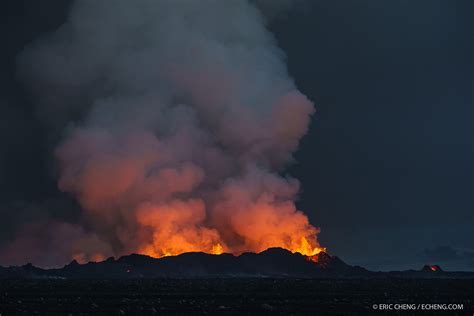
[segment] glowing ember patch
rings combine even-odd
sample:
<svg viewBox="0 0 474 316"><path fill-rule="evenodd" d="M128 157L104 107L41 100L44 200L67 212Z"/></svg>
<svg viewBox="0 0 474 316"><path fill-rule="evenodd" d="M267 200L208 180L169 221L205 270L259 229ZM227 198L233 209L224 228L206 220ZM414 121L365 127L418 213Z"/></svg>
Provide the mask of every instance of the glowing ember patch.
<svg viewBox="0 0 474 316"><path fill-rule="evenodd" d="M91 257L91 261L94 262L100 262L105 260L106 259L104 255L100 254L93 254Z"/></svg>
<svg viewBox="0 0 474 316"><path fill-rule="evenodd" d="M320 258L316 255L314 256L308 256L306 257L307 261L312 261L310 262L318 263L319 259Z"/></svg>
<svg viewBox="0 0 474 316"><path fill-rule="evenodd" d="M214 246L213 247L211 251L212 254L219 255L223 253L224 251L224 250L221 244L219 243Z"/></svg>
<svg viewBox="0 0 474 316"><path fill-rule="evenodd" d="M439 268L436 266L430 266L430 270L434 272L439 271Z"/></svg>
<svg viewBox="0 0 474 316"><path fill-rule="evenodd" d="M87 256L83 253L77 253L72 256L72 259L76 261L81 264L83 264L87 262L86 257Z"/></svg>
<svg viewBox="0 0 474 316"><path fill-rule="evenodd" d="M299 253L306 256L311 257L316 255L320 253L321 252L326 252L326 248L315 246L309 243L307 239L308 238L302 237L300 246L292 249L287 249L295 253Z"/></svg>

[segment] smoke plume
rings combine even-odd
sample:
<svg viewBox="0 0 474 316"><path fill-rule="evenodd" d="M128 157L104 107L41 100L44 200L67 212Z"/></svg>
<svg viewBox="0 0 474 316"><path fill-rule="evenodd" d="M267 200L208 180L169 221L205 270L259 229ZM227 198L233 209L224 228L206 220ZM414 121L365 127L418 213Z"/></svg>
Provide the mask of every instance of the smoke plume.
<svg viewBox="0 0 474 316"><path fill-rule="evenodd" d="M300 183L296 180L280 174L289 163L301 137L306 133L314 106L296 87L286 70L284 53L279 49L273 36L265 27L263 14L254 4L244 1L113 1L80 0L73 3L67 22L53 33L32 43L19 58L19 75L36 96L41 115L52 128L61 127L63 136L54 152L58 168L58 188L78 199L83 211L78 223L34 223L24 228L1 256L12 261L26 260L54 264L41 258L55 253L56 262L74 257L84 261L136 252L157 256L171 255L191 251L216 253L227 252L261 251L269 247L282 247L309 255L318 250L317 229L310 224L306 216L294 207ZM19 246L23 249L20 257L11 255Z"/></svg>

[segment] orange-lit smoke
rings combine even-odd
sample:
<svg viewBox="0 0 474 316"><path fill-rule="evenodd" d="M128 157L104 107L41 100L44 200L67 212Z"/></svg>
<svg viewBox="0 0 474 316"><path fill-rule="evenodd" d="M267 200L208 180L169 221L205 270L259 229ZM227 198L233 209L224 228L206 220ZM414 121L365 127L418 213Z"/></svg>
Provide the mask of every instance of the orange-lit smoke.
<svg viewBox="0 0 474 316"><path fill-rule="evenodd" d="M84 212L72 225L82 232L77 237L82 249L72 249L68 255L83 261L138 252L158 257L193 251L216 253L260 252L270 247L280 247L307 255L314 255L322 249L317 240L318 229L309 223L307 216L295 208L299 187L299 182L284 173L301 138L306 133L314 106L297 88L287 72L284 53L279 49L273 36L265 27L265 19L251 1L186 1L182 2L118 0L114 2L77 0L71 8L69 20L56 32L27 48L20 58L21 74L36 93L42 110L64 120L53 126L64 126L64 137L55 150L59 176L58 188L76 198ZM60 242L67 240L59 232L50 237ZM44 257L57 250L47 248Z"/></svg>
<svg viewBox="0 0 474 316"><path fill-rule="evenodd" d="M238 254L249 251L260 252L271 247L279 247L310 256L322 251L316 239L319 230L310 224L306 215L296 209L294 202L299 186L297 180L284 178L256 167L243 168L242 174L230 177L215 185L206 182L205 169L188 162L176 166L160 168L159 163L170 165L174 156L170 155L170 161L161 161L154 150L164 153L167 148L162 148L158 139L145 133L122 137L115 146L110 144L111 140L104 134L89 131L79 133L57 150L58 157L71 161L75 157L82 155L94 157L78 175L68 175L70 165L61 163L62 173L60 188L66 191L79 192L78 197L95 229L105 240L116 240L119 247L114 254L141 253L156 257L175 255L186 252L204 252L216 254L227 252ZM89 260L95 260L97 253L88 255ZM122 151L128 154L122 158ZM147 173L153 167L157 170Z"/></svg>
<svg viewBox="0 0 474 316"><path fill-rule="evenodd" d="M293 206L284 206L280 209L259 203L252 208L239 213L229 219L234 224L221 236L218 229L204 227L205 213L203 201L198 200L189 201L175 201L165 206L148 206L139 210L137 214L140 225L151 230L152 241L144 244L137 252L156 257L175 255L186 252L204 252L214 254L220 254L226 252L237 254L248 251L259 252L272 247L280 247L309 256L315 255L323 250L318 244L316 240L317 229L310 225L306 217L302 213L295 210ZM226 235L234 235L225 240Z"/></svg>

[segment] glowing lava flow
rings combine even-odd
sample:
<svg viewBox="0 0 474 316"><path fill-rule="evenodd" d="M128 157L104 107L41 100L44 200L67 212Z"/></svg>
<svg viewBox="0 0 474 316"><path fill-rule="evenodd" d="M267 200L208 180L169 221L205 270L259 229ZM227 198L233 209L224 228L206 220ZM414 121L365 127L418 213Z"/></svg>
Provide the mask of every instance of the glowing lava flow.
<svg viewBox="0 0 474 316"><path fill-rule="evenodd" d="M294 253L299 253L306 256L314 256L326 250L319 245L317 239L318 229L311 225L305 215L295 209L291 202L279 204L271 200L260 200L253 205L249 205L245 208L240 208L240 202L235 202L219 205L224 209L231 210L237 206L236 210L220 218L213 218L214 222L206 223L208 219L205 204L201 199L192 199L188 200L177 200L161 205L144 205L136 211L139 232L143 237L139 239L138 248L127 250L157 258L167 256L174 256L187 252L202 252L212 254L230 253L237 255L246 252L259 253L269 248L282 248ZM232 189L232 199L241 194ZM222 209L218 214L224 213Z"/></svg>
<svg viewBox="0 0 474 316"><path fill-rule="evenodd" d="M311 245L305 237L301 237L301 246L295 249L287 249L295 253L299 253L309 257L315 256L321 252L326 252L326 248L322 247L315 247Z"/></svg>
<svg viewBox="0 0 474 316"><path fill-rule="evenodd" d="M187 252L202 252L211 254L218 255L225 253L230 253L238 255L244 252L242 251L233 251L227 247L223 246L221 243L217 243L209 248L205 248L203 249L198 246L193 246L188 248L184 251L166 251L159 253L155 250L153 246L148 246L141 249L139 253L153 257L157 258L169 256L175 256ZM326 252L326 248L322 247L314 246L308 241L306 237L302 237L300 244L294 247L289 247L284 244L276 244L272 247L277 247L282 248L288 250L293 253L299 253L307 257L311 261L317 262L318 257L317 255L322 252ZM185 249L181 247L170 247L167 249ZM260 251L254 251L257 253L267 250L264 249Z"/></svg>

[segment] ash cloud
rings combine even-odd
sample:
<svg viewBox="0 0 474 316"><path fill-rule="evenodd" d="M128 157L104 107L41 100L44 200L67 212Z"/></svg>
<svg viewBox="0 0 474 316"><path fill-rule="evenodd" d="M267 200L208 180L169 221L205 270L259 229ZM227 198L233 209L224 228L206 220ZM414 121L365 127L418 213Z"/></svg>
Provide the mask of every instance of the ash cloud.
<svg viewBox="0 0 474 316"><path fill-rule="evenodd" d="M19 75L37 97L40 116L52 131L62 130L62 140L56 145L54 153L58 168L58 187L78 200L83 212L74 223L40 221L29 224L19 231L15 240L3 249L0 258L4 262L31 261L45 265L59 264L74 257L84 261L136 252L160 256L188 251L227 252L260 251L273 246L308 252L319 246L316 238L318 231L295 206L299 185L298 180L279 175L293 159L292 155L306 131L314 109L312 104L297 88L285 69L285 53L279 49L273 36L265 27L265 18L253 3L242 1L175 1L116 1L113 5L102 1L82 0L73 3L67 22L55 31L29 45L19 57Z"/></svg>

